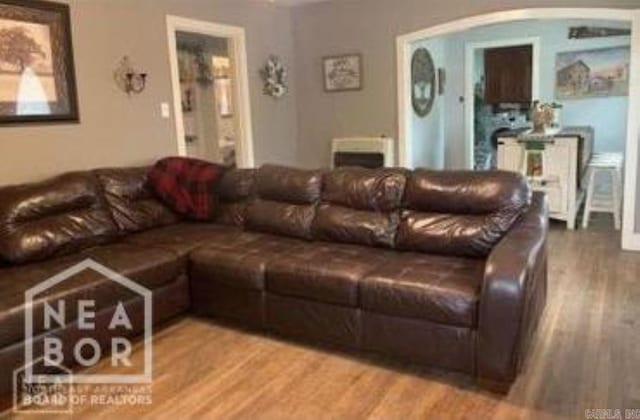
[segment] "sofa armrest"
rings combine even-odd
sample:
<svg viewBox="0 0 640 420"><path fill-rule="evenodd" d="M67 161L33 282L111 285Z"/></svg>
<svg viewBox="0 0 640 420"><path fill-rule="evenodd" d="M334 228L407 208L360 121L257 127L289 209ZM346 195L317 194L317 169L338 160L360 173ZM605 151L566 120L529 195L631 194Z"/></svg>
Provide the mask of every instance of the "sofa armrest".
<svg viewBox="0 0 640 420"><path fill-rule="evenodd" d="M547 252L546 247L548 228L548 207L546 194L535 192L529 209L502 240L497 244L488 257L479 304L479 322L476 354L476 371L478 379L484 386L500 391L506 391L515 379L530 341L535 331L545 305L547 285Z"/></svg>

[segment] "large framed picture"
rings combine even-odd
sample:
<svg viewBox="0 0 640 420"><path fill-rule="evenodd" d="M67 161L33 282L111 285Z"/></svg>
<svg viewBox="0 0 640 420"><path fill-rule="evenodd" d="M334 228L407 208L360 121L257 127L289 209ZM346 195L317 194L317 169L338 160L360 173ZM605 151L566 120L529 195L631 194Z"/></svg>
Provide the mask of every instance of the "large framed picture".
<svg viewBox="0 0 640 420"><path fill-rule="evenodd" d="M620 46L558 53L556 59L556 98L563 100L613 96L628 96L629 83L630 51L630 46Z"/></svg>
<svg viewBox="0 0 640 420"><path fill-rule="evenodd" d="M35 0L0 0L0 124L56 122L79 122L76 86L72 46L69 6L64 4Z"/></svg>
<svg viewBox="0 0 640 420"><path fill-rule="evenodd" d="M361 54L350 54L344 55L325 57L323 59L324 88L326 92L333 92L359 90L362 89L362 58Z"/></svg>

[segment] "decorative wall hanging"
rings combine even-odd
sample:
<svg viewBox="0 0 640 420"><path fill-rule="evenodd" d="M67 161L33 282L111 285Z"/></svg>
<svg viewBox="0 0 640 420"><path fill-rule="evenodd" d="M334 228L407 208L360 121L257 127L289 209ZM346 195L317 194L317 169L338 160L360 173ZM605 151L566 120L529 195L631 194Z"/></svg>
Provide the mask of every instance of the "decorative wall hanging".
<svg viewBox="0 0 640 420"><path fill-rule="evenodd" d="M279 57L271 55L267 61L264 67L259 71L264 83L263 93L277 99L282 98L286 93L288 89L286 84L287 80L287 70Z"/></svg>
<svg viewBox="0 0 640 420"><path fill-rule="evenodd" d="M580 26L576 27L570 27L568 37L570 39L585 39L594 38L609 37L626 36L630 36L632 30L623 28L599 27Z"/></svg>
<svg viewBox="0 0 640 420"><path fill-rule="evenodd" d="M114 78L118 87L127 94L133 94L131 93L139 94L146 88L147 73L141 72L135 70L129 58L125 55L121 60L118 66L114 72Z"/></svg>
<svg viewBox="0 0 640 420"><path fill-rule="evenodd" d="M39 122L77 122L79 118L78 114L76 84L73 58L69 6L64 4L34 0L0 0L0 124Z"/></svg>
<svg viewBox="0 0 640 420"><path fill-rule="evenodd" d="M630 47L626 46L558 53L556 59L556 82L555 95L557 99L581 99L593 97L620 96L628 96L630 57Z"/></svg>
<svg viewBox="0 0 640 420"><path fill-rule="evenodd" d="M411 62L411 76L412 98L412 105L415 112L418 116L423 117L427 116L432 109L436 93L436 72L432 58L428 50L424 48L418 48L413 54Z"/></svg>
<svg viewBox="0 0 640 420"><path fill-rule="evenodd" d="M327 92L335 92L344 91L361 90L363 86L363 71L362 58L361 54L350 54L344 55L325 57L323 59L324 89Z"/></svg>

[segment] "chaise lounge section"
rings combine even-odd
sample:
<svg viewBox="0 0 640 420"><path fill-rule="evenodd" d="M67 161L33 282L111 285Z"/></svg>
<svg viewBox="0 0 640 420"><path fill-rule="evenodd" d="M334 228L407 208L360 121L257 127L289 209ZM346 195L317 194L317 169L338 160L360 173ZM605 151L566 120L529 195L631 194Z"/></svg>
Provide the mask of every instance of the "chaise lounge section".
<svg viewBox="0 0 640 420"><path fill-rule="evenodd" d="M308 341L332 343L348 349L371 351L413 362L468 373L493 390L506 392L517 376L545 305L547 273L546 242L548 225L545 196L531 192L526 180L516 173L343 168L330 171L312 171L266 165L258 169L228 169L217 188L218 209L216 219L202 224L183 220L154 197L147 185L146 168L105 169L67 174L40 183L0 188L0 394L6 403L11 393L12 372L24 364L24 291L88 257L145 286L153 292L153 325L190 313L227 320L239 325ZM112 287L106 279L89 271L73 278L34 303L35 317L42 317L42 304L49 298L63 296L72 302L87 296L97 300L97 325L108 321L121 300L135 313L133 336L142 332L142 299ZM67 324L53 333L72 344L81 336L72 304L68 306ZM113 333L104 328L97 339L105 346ZM45 334L35 337L37 353Z"/></svg>

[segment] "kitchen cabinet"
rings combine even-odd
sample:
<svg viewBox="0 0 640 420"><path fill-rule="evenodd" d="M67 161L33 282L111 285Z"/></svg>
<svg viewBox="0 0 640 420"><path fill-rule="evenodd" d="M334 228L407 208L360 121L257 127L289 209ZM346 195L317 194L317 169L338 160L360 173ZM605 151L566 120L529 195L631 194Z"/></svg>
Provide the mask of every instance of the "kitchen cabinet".
<svg viewBox="0 0 640 420"><path fill-rule="evenodd" d="M493 48L484 50L485 72L485 102L489 104L512 103L530 103L532 99L532 45L523 45L521 46Z"/></svg>
<svg viewBox="0 0 640 420"><path fill-rule="evenodd" d="M566 221L568 229L575 229L577 214L584 199L584 175L593 149L593 130L587 127L576 127L572 129L566 129L556 135L544 136L527 135L523 136L507 135L499 138L497 163L499 169L519 172L527 176L533 190L545 192L548 198L550 217L554 219Z"/></svg>

